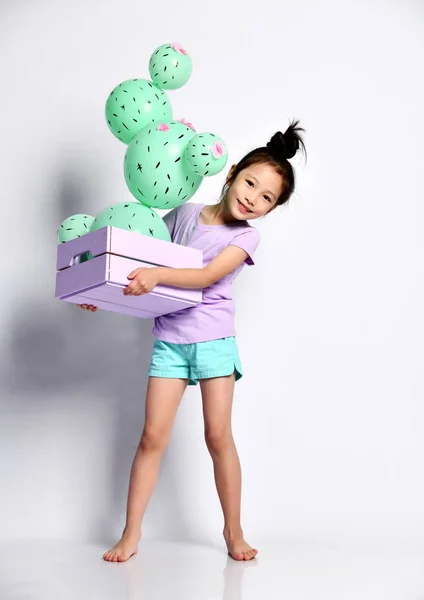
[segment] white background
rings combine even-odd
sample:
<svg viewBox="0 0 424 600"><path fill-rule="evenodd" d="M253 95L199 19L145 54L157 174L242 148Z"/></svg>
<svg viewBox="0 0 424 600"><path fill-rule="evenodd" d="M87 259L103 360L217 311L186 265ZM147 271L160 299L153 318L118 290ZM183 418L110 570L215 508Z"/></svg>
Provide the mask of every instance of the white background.
<svg viewBox="0 0 424 600"><path fill-rule="evenodd" d="M2 2L0 10L2 277L1 311L0 535L3 540L24 538L115 539L123 529L129 471L143 425L146 376L152 343L151 322L100 311L93 315L54 298L57 228L66 217L79 212L95 215L109 204L133 199L122 176L125 147L107 130L103 105L113 87L128 78L147 77L150 54L163 42L180 41L193 58L194 72L186 87L168 92L176 118L186 117L197 129L221 134L230 150L228 167L297 117L306 129L307 164L296 158L297 189L289 204L258 223L262 239L255 268L246 268L235 283L238 339L245 375L236 388L233 423L243 470L243 524L247 539L254 545L262 538L302 537L396 542L423 545L424 539L423 273L423 194L421 180L423 151L423 5L417 1L223 2L72 1ZM186 391L144 525L145 538L221 540L222 515L213 480L212 464L204 443L199 387ZM193 200L212 204L220 194L224 173L204 181Z"/></svg>

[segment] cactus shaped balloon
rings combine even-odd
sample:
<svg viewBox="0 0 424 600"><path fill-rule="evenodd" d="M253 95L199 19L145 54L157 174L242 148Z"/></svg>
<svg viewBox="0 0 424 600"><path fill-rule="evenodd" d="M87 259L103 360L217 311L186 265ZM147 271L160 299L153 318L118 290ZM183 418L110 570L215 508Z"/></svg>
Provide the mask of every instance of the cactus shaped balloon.
<svg viewBox="0 0 424 600"><path fill-rule="evenodd" d="M84 214L77 214L69 217L63 221L58 230L58 242L61 244L70 241L88 233L95 219L92 216Z"/></svg>
<svg viewBox="0 0 424 600"><path fill-rule="evenodd" d="M187 82L191 75L192 71L192 62L190 56L178 41L171 44L165 44L156 49L151 57L149 65L149 71L153 81L159 88L173 90L182 87Z"/></svg>
<svg viewBox="0 0 424 600"><path fill-rule="evenodd" d="M180 43L175 42L170 44L163 44L153 52L149 64L149 69L152 81L138 78L124 81L115 87L110 93L106 103L105 114L108 125L112 133L123 142L128 144L141 129L150 122L172 119L172 109L169 99L163 89L173 90L181 87L187 83L192 71L192 60Z"/></svg>
<svg viewBox="0 0 424 600"><path fill-rule="evenodd" d="M193 125L184 119L173 120L171 103L164 90L174 90L185 85L192 74L192 60L180 43L174 42L160 45L150 57L149 72L152 80L136 78L123 81L112 90L106 101L105 114L108 126L113 135L127 145L124 163L124 175L128 188L138 202L118 203L103 210L96 218L85 215L75 215L64 221L59 230L59 242L62 243L108 225L115 226L170 241L169 233L164 222L153 209L170 209L179 206L190 199L198 189L204 177L218 174L226 165L228 155L224 140L213 133L196 133Z"/></svg>
<svg viewBox="0 0 424 600"><path fill-rule="evenodd" d="M150 123L138 133L129 145L125 155L124 172L127 185L131 192L139 201L147 206L162 209L169 209L179 206L190 199L198 189L204 176L213 176L224 168L228 155L223 139L211 133L196 134L191 124L184 120L163 122L158 125Z"/></svg>
<svg viewBox="0 0 424 600"><path fill-rule="evenodd" d="M229 155L223 139L212 133L196 133L193 126L184 119L173 120L171 104L164 90L174 90L186 84L192 74L192 62L190 56L179 42L159 46L150 57L149 70L152 81L141 79L128 80L115 87L106 102L106 116L109 128L116 137L128 145L124 162L124 174L127 185L134 197L145 206L161 209L172 209L189 200L198 189L204 177L216 175L225 167Z"/></svg>
<svg viewBox="0 0 424 600"><path fill-rule="evenodd" d="M146 79L134 79L122 82L111 91L106 103L105 114L108 125L112 133L121 141L128 144L134 137L146 124L159 119L172 119L172 110L170 102L165 92Z"/></svg>
<svg viewBox="0 0 424 600"><path fill-rule="evenodd" d="M169 231L164 221L154 210L137 202L132 201L115 204L106 208L98 214L91 226L90 231L95 231L109 225L166 241L171 241Z"/></svg>

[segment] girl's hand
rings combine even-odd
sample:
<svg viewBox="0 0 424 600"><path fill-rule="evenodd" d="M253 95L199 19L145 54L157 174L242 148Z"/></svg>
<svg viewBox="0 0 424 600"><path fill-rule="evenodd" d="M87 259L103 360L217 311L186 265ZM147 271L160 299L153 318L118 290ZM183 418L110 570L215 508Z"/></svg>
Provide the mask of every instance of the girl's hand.
<svg viewBox="0 0 424 600"><path fill-rule="evenodd" d="M128 275L128 279L132 280L130 284L124 289L124 295L133 295L137 296L149 293L159 282L158 268L153 267L151 268L139 268L133 271Z"/></svg>
<svg viewBox="0 0 424 600"><path fill-rule="evenodd" d="M76 305L84 309L92 312L96 312L97 311L97 307L93 305L83 304Z"/></svg>

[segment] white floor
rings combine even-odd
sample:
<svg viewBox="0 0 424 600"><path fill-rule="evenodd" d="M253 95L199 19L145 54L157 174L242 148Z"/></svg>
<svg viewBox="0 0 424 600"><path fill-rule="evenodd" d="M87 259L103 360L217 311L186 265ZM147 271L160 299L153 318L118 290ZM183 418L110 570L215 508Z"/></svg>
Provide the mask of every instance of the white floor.
<svg viewBox="0 0 424 600"><path fill-rule="evenodd" d="M260 554L251 562L237 563L228 557L223 547L207 545L152 541L141 542L138 554L125 563L106 563L101 557L106 548L101 544L83 544L55 541L36 541L0 543L0 600L180 600L424 600L424 552L389 549L374 551L332 546L318 543L258 543Z"/></svg>

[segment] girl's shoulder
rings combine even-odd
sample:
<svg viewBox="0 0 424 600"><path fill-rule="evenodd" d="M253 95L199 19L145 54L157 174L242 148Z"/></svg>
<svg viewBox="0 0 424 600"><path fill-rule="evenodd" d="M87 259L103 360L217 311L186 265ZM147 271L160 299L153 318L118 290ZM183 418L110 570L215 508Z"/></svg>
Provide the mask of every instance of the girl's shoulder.
<svg viewBox="0 0 424 600"><path fill-rule="evenodd" d="M174 210L177 216L182 216L192 214L194 213L196 209L203 206L197 203L191 202L186 202L176 207Z"/></svg>

